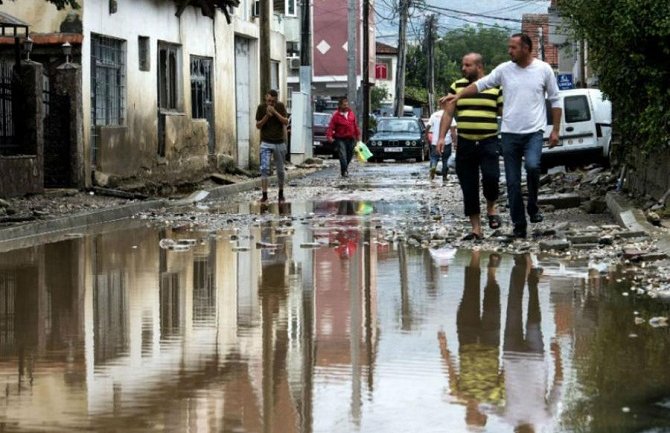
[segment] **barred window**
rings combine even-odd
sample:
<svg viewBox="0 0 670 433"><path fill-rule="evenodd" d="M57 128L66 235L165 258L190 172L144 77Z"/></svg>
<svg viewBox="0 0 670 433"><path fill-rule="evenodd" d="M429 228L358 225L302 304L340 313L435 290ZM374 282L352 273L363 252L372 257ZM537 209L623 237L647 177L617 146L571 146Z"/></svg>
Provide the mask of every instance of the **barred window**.
<svg viewBox="0 0 670 433"><path fill-rule="evenodd" d="M91 71L92 83L91 88L92 92L93 124L97 126L104 125L123 125L125 108L125 41L93 34L91 38L92 73Z"/></svg>
<svg viewBox="0 0 670 433"><path fill-rule="evenodd" d="M166 110L178 110L180 107L180 100L181 66L181 47L177 45L159 42L158 49L159 54L158 59L159 103L159 108Z"/></svg>

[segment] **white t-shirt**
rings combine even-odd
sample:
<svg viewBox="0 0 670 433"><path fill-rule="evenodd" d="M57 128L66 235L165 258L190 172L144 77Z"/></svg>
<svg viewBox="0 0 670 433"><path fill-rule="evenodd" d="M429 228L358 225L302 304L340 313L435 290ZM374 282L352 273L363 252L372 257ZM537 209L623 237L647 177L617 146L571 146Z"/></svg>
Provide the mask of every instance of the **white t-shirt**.
<svg viewBox="0 0 670 433"><path fill-rule="evenodd" d="M561 108L561 102L558 93L557 81L550 65L538 59L534 59L527 67L523 68L511 61L500 64L490 73L476 82L478 92L497 86L502 86L505 100L502 119L501 132L522 134L543 131L546 127L547 112L546 114L545 95L550 102L552 108Z"/></svg>
<svg viewBox="0 0 670 433"><path fill-rule="evenodd" d="M432 136L431 145L436 146L439 140L440 123L444 110L439 110L433 113L429 119L428 125L430 128L430 132L432 132ZM448 129L445 139L445 144L451 144L453 140L450 132ZM455 118L452 119L451 127L456 127L457 125Z"/></svg>

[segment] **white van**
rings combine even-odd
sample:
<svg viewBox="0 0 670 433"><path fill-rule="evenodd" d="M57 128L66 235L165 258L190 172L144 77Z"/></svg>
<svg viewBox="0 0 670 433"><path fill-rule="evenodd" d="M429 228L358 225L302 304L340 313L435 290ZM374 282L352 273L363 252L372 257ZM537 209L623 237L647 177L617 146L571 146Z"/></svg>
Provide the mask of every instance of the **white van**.
<svg viewBox="0 0 670 433"><path fill-rule="evenodd" d="M542 165L546 167L561 163L568 163L577 158L581 162L602 161L608 162L612 137L612 113L611 102L605 99L600 89L573 89L559 91L563 107L560 132L558 145L550 149L548 145L552 122L550 105L547 104L548 125L544 135L544 147L542 153Z"/></svg>

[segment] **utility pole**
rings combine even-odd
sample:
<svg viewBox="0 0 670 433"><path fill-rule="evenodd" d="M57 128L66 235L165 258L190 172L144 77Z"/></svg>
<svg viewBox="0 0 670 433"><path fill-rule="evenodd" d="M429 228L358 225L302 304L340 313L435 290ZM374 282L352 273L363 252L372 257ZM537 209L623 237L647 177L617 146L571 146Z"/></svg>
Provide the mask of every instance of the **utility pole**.
<svg viewBox="0 0 670 433"><path fill-rule="evenodd" d="M264 95L271 88L271 56L270 47L272 11L270 0L260 0L261 8L259 20L260 26L260 79L261 95Z"/></svg>
<svg viewBox="0 0 670 433"><path fill-rule="evenodd" d="M363 51L362 94L362 137L364 142L366 142L368 138L370 106L370 88L369 77L370 73L369 69L370 63L370 34L369 24L370 0L363 0Z"/></svg>
<svg viewBox="0 0 670 433"><path fill-rule="evenodd" d="M398 117L402 116L404 107L405 91L406 48L406 39L407 25L411 0L399 0L400 12L398 52L398 64L396 74L395 105L395 113Z"/></svg>
<svg viewBox="0 0 670 433"><path fill-rule="evenodd" d="M312 37L311 30L311 17L312 11L311 4L311 0L302 0L301 9L301 31L300 54L301 63L299 81L300 79L300 92L305 95L304 135L305 151L305 157L309 158L313 156L313 116L312 93L312 46L311 41Z"/></svg>
<svg viewBox="0 0 670 433"><path fill-rule="evenodd" d="M427 17L425 32L426 36L425 43L425 49L427 61L427 71L426 81L428 92L428 102L430 113L436 112L435 101L435 58L434 54L435 36L435 15L433 14Z"/></svg>
<svg viewBox="0 0 670 433"><path fill-rule="evenodd" d="M350 105L356 107L357 96L356 69L356 55L357 51L356 34L357 13L356 6L357 0L348 0L348 24L347 28L348 34L347 50L348 68L348 87L347 97ZM358 113L358 109L354 111Z"/></svg>
<svg viewBox="0 0 670 433"><path fill-rule="evenodd" d="M586 58L585 60L586 53L585 40L581 38L580 42L579 53L579 59L580 63L579 67L580 83L581 88L587 88L586 81Z"/></svg>

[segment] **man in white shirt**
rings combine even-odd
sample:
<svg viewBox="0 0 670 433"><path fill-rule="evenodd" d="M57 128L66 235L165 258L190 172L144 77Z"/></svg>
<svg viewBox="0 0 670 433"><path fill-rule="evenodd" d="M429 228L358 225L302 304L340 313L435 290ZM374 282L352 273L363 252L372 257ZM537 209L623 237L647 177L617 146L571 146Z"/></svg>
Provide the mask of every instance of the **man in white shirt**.
<svg viewBox="0 0 670 433"><path fill-rule="evenodd" d="M471 84L458 94L442 98L452 104L461 99L496 86L502 86L505 96L501 128L502 146L511 219L514 225L512 237L526 238L527 228L521 186L521 163L523 157L527 174L528 196L527 212L532 223L540 222L544 219L537 205L537 197L539 185L541 154L543 145L543 134L546 127L546 115L545 94L551 105L553 127L549 140L549 147L557 146L558 142L562 109L556 79L553 71L548 64L531 56L532 42L528 35L521 33L510 36L508 50L511 60L496 67L491 73Z"/></svg>
<svg viewBox="0 0 670 433"><path fill-rule="evenodd" d="M451 154L452 148L452 144L456 139L456 123L455 118L451 120L450 133L446 134L444 149L440 152L437 148L439 138L440 124L444 111L444 109L440 109L432 114L428 122L428 132L430 135L430 180L433 180L436 174L436 170L437 164L440 159L442 160L442 173L443 181L447 181L448 167L448 160Z"/></svg>

